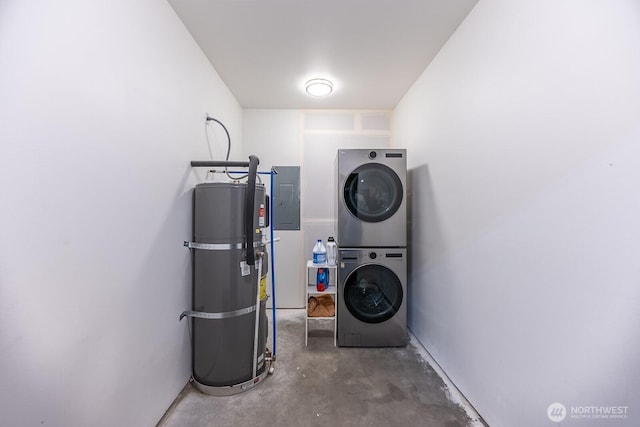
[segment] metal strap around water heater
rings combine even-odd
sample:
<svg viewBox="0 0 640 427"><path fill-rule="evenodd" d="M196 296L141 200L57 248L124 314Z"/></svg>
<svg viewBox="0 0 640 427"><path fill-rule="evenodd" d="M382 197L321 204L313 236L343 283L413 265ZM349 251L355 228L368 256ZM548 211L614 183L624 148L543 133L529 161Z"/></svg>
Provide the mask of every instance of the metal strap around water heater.
<svg viewBox="0 0 640 427"><path fill-rule="evenodd" d="M206 319L223 319L245 315L250 313L256 311L256 306L251 306L249 307L232 311L224 312L213 313L196 311L186 311L182 312L180 316L180 321L184 317L192 317Z"/></svg>
<svg viewBox="0 0 640 427"><path fill-rule="evenodd" d="M223 250L244 249L244 243L218 244L203 243L193 242L189 242L185 241L184 246L190 249L210 250L214 251L219 250ZM261 246L261 242L254 242L252 247L256 248Z"/></svg>

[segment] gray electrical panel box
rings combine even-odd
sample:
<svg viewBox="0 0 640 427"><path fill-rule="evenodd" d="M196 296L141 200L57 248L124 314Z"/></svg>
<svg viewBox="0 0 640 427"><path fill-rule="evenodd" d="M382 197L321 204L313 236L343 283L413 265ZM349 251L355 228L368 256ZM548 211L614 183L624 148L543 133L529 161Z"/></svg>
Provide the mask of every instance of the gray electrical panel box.
<svg viewBox="0 0 640 427"><path fill-rule="evenodd" d="M274 166L273 168L278 172L273 177L274 182L273 195L273 204L272 208L273 228L276 230L300 230L300 166Z"/></svg>

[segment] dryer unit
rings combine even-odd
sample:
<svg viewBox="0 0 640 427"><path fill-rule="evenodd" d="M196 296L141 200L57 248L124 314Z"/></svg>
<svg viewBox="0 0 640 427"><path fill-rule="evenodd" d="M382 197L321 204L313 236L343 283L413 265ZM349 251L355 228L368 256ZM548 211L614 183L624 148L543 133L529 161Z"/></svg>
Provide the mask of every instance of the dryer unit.
<svg viewBox="0 0 640 427"><path fill-rule="evenodd" d="M407 178L406 149L342 149L338 151L336 162L338 193L336 206L337 212L337 237L339 246L345 248L378 247L407 247L407 233L406 184Z"/></svg>
<svg viewBox="0 0 640 427"><path fill-rule="evenodd" d="M407 294L407 273L406 248L370 249L351 249L339 251L338 295L337 322L339 346L370 347L404 346L408 343L406 302Z"/></svg>

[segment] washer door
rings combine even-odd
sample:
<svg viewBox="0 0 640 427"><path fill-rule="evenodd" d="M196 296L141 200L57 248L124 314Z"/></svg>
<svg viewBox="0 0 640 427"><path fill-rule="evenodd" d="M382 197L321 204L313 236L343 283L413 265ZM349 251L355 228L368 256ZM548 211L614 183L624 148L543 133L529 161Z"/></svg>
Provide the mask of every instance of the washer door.
<svg viewBox="0 0 640 427"><path fill-rule="evenodd" d="M389 269L381 265L367 264L355 269L347 278L345 282L343 296L346 307L353 316L362 322L371 323L378 323L386 321L393 317L398 311L403 300L403 292L401 283L397 276Z"/></svg>
<svg viewBox="0 0 640 427"><path fill-rule="evenodd" d="M376 163L369 163L360 166L353 171L346 180L344 187L344 201L351 214L366 222L381 222L393 216L400 206L403 198L403 190L401 180L392 169L384 165Z"/></svg>

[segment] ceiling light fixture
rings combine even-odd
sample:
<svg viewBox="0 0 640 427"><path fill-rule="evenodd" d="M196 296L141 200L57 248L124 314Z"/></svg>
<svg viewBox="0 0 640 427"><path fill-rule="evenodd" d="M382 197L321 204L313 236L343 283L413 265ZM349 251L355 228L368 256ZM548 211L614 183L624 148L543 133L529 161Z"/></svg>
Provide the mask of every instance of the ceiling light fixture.
<svg viewBox="0 0 640 427"><path fill-rule="evenodd" d="M324 79L318 79L320 78L310 80L305 83L305 89L308 94L314 96L325 96L331 94L333 90L333 84L331 81Z"/></svg>

